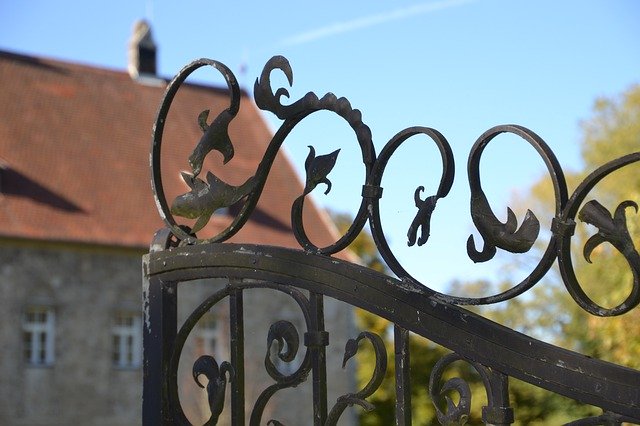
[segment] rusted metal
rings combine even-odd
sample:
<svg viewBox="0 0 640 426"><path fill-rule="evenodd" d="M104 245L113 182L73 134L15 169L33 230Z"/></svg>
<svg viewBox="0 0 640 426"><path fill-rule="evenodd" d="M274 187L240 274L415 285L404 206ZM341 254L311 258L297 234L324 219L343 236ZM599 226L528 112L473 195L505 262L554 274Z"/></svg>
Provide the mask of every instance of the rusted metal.
<svg viewBox="0 0 640 426"><path fill-rule="evenodd" d="M439 361L430 373L429 391L441 424L462 424L469 415L471 390L461 377L441 381L445 370L453 362L467 362L480 376L489 400L481 413L485 424L510 425L517 415L509 403L508 385L510 376L584 403L602 407L602 416L576 420L571 425L640 422L640 372L556 347L497 324L465 309L464 305L486 305L512 299L528 291L544 277L557 259L566 288L578 305L594 316L622 315L640 303L640 257L627 229L627 211L638 208L634 200L623 200L612 212L595 200L583 201L598 182L620 168L640 161L640 151L605 164L586 178L570 196L561 166L549 146L531 130L513 124L493 127L478 138L469 156L470 216L483 241L480 249L472 236L467 243L468 256L475 262L489 261L500 250L515 253L528 252L539 237L541 221L529 210L520 223L509 207L506 222L501 222L493 212L481 184L479 168L483 150L500 133L511 133L533 146L546 165L554 190L555 210L549 240L541 258L528 276L507 290L485 297L452 296L435 291L409 274L389 248L380 214L381 184L387 162L402 144L416 135L426 135L438 146L443 172L437 189L431 192L419 185L409 203L417 209L414 220L407 227L408 246L428 244L432 216L437 213L437 201L448 195L454 180L454 159L450 145L442 133L427 127L412 127L398 132L376 156L369 128L349 102L330 93L320 97L311 92L286 105L281 102L288 90L271 88L271 72L282 71L292 86L294 75L287 59L277 56L268 61L254 87L255 104L284 121L269 144L255 174L239 187L227 184L210 171L201 179L204 157L213 149L223 154L225 163L232 161L234 150L227 128L238 112L239 86L230 70L219 62L201 58L182 69L168 87L158 113L151 153L152 183L158 209L168 228L159 232L144 262L145 329L144 340L144 425L189 424L178 398L177 366L184 344L198 320L214 305L229 300L231 360L217 360L210 354L197 359L192 370L197 385L202 374L210 380L205 387L212 412L208 424L214 424L222 410L226 386L231 388L231 417L233 424L244 424L245 397L244 356L244 293L259 288L286 294L294 301L304 318L304 331L285 319L273 323L268 333L265 370L274 382L260 393L251 410L249 425L264 424L263 414L272 396L281 390L300 385L311 375L313 420L300 419L300 423L336 424L348 407L356 404L368 410L376 408L367 399L383 383L389 349L395 354L396 425L411 423L410 361L409 334L416 333L453 351ZM307 235L302 213L306 197L320 186L326 195L336 183L328 177L339 158L339 150L328 153L309 146L304 190L291 206L292 231L300 246L299 250L225 242L244 225L258 202L277 152L289 133L310 114L323 110L336 114L351 127L361 151L365 173L359 210L345 233L329 246L316 246ZM191 190L168 203L163 189L160 162L163 130L171 103L180 86L194 70L207 65L221 72L229 87L230 105L208 124L208 109L195 118L203 133L187 162L192 170L181 175ZM372 345L376 366L366 387L339 397L333 405L327 399L326 347L331 344L324 322L324 301L327 296L387 319L394 324L394 348L385 348L382 337L365 330L347 342L343 364L347 364L362 345ZM586 242L583 254L588 262L595 246L607 241L627 259L634 281L626 300L614 307L602 307L587 296L574 273L569 250L577 219L596 226L599 231ZM181 283L198 278L227 278L229 285L205 299L178 329L175 312L177 293ZM395 278L331 256L347 248L368 223L379 253ZM219 207L240 206L230 225L213 238L200 238L196 235ZM287 364L303 352L300 366L293 372L281 372L268 355L272 344L278 345L278 359ZM176 217L197 219L192 229L178 223ZM457 404L445 395L453 390L459 397ZM281 425L277 419L268 419L267 424Z"/></svg>

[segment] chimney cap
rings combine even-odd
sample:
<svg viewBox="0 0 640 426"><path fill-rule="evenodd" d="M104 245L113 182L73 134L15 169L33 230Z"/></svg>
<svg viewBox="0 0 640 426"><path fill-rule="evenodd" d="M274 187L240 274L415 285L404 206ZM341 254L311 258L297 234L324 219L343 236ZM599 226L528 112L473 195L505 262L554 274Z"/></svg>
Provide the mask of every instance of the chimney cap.
<svg viewBox="0 0 640 426"><path fill-rule="evenodd" d="M156 75L156 55L157 47L153 38L150 25L146 20L140 19L135 22L133 26L132 33L129 43L129 51L128 70L131 77L137 79L142 76L153 77Z"/></svg>
<svg viewBox="0 0 640 426"><path fill-rule="evenodd" d="M156 46L152 36L151 27L147 21L143 19L139 19L134 23L132 31L132 35L130 41L130 45L138 45L155 48Z"/></svg>

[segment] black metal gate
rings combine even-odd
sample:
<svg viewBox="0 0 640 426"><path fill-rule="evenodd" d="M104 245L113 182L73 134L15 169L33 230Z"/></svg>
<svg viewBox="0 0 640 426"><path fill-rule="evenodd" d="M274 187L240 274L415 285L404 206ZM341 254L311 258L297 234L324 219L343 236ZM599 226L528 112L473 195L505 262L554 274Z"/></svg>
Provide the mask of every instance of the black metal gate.
<svg viewBox="0 0 640 426"><path fill-rule="evenodd" d="M435 195L420 199L421 187L415 191L416 215L408 230L408 244L426 244L437 201L448 194L454 180L454 157L446 138L434 129L416 126L400 132L376 155L368 127L346 99L329 94L319 98L313 92L285 106L280 101L285 89L272 90L270 72L280 69L292 84L292 71L286 58L276 56L267 63L253 90L257 106L273 113L284 122L273 137L254 176L241 186L230 186L214 176L206 182L198 177L205 155L212 150L219 150L228 161L234 152L226 128L238 112L240 89L231 71L218 61L200 59L186 66L169 84L155 124L151 161L153 188L159 210L168 227L156 234L149 254L144 257L144 425L189 424L180 404L177 379L178 361L186 340L198 320L214 305L227 302L230 316L230 359L223 362L211 356L201 356L192 367L195 380L203 374L209 380L206 389L211 415L208 424L215 424L222 410L230 410L232 424L265 424L262 414L272 395L280 390L299 385L310 375L313 391L313 419L300 419L299 424L335 424L348 406L356 404L374 410L366 400L384 380L388 350L395 352L396 424L411 424L411 398L409 378L409 334L416 333L451 350L430 373L429 394L436 404L445 388L459 393L458 403L436 409L441 424L462 424L469 413L469 390L460 379L450 379L441 385L444 368L458 359L470 363L480 376L487 392L488 403L481 411L485 424L511 424L515 417L509 401L508 380L512 377L604 410L600 416L575 420L574 425L616 424L640 421L640 372L556 347L512 330L466 310L462 305L485 305L510 300L528 291L546 275L556 260L567 289L578 305L595 316L622 315L640 303L640 257L627 228L624 210L637 204L623 199L613 215L597 201L583 202L594 186L611 173L640 159L639 151L603 165L587 178L569 195L562 168L545 142L531 130L515 125L496 126L481 135L473 147L468 162L472 220L485 243L479 251L471 237L467 246L469 258L478 262L492 259L498 249L516 253L527 252L538 238L540 223L530 211L519 228L511 211L505 224L496 218L481 187L479 165L484 148L500 133L513 133L534 147L546 164L555 191L555 209L548 246L533 272L512 288L489 297L471 298L439 294L411 276L394 256L385 237L380 217L381 182L385 167L397 148L414 135L425 134L435 142L441 155L443 173ZM306 196L320 183L332 187L328 176L339 152L308 157L305 189L291 208L292 228L301 250L225 242L245 224L258 201L277 152L291 130L307 116L322 109L334 113L346 121L357 137L366 171L360 208L348 230L332 245L317 248L306 234L302 212ZM304 360L298 369L286 376L271 363L265 360L265 367L275 384L260 395L245 420L244 310L243 293L256 287L289 293L304 315ZM193 172L182 174L192 191L177 198L170 209L164 193L160 168L160 153L164 126L172 100L187 76L204 65L217 69L227 81L231 104L209 125L201 119L203 136L189 160ZM346 394L334 401L327 401L326 348L330 340L324 325L323 302L328 296L382 317L394 323L394 348L386 348L380 336L366 331L352 337L345 351L345 360L354 355L361 340L368 340L374 349L377 364L369 383L358 392ZM599 243L608 242L626 257L633 274L633 286L625 301L614 307L601 307L584 292L574 272L570 248L576 218L596 226L599 231L585 246L585 257ZM397 279L332 256L345 249L364 228L367 221L380 254ZM202 278L225 278L229 283L206 299L178 329L177 318L177 294L183 282ZM217 208L241 206L234 220L221 234L202 240L195 235ZM267 339L288 346L286 357L299 350L298 330L284 319L272 325ZM177 224L174 214L198 219L193 230ZM225 392L230 392L230 407L224 407Z"/></svg>

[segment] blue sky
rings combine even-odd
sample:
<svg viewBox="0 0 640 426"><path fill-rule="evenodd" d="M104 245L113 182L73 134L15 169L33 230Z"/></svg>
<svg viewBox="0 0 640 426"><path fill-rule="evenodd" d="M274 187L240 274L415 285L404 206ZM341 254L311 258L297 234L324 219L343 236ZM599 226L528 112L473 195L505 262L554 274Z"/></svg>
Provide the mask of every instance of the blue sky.
<svg viewBox="0 0 640 426"><path fill-rule="evenodd" d="M438 203L429 244L420 248L407 248L405 234L415 212L412 195L417 185L425 185L430 196L437 186L440 162L432 145L417 137L391 161L384 178L383 217L385 231L405 268L429 285L442 290L451 279L500 278L497 261L475 266L466 256L465 241L473 229L468 210L467 155L477 137L495 124L517 123L530 128L546 140L567 170L580 168L579 120L588 118L596 96L614 96L640 80L640 1L560 1L466 0L404 1L242 2L188 1L182 2L127 0L87 2L0 1L0 49L120 69L126 68L126 47L134 20L149 18L159 50L159 73L169 78L193 58L204 57L220 60L236 71L242 84L249 89L270 56L280 53L289 59L294 71L293 100L312 90L320 96L329 91L349 99L371 129L378 152L396 132L413 125L431 126L443 133L453 147L456 160L456 180L450 196ZM337 211L353 211L358 205L362 174L355 139L342 121L326 112L306 119L292 134L285 146L300 171L310 144L321 154L342 148L338 163L331 175L335 187L327 197L315 190L315 200ZM543 163L523 141L505 137L491 143L482 162L482 181L497 216L504 219L509 199L544 172ZM281 124L274 116L264 115L274 130Z"/></svg>

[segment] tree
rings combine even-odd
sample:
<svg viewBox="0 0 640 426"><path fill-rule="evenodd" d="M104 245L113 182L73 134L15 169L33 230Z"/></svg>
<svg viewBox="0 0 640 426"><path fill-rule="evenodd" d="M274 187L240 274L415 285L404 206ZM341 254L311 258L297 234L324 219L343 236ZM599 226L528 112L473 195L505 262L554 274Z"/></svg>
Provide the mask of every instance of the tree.
<svg viewBox="0 0 640 426"><path fill-rule="evenodd" d="M638 369L640 365L640 306L619 317L600 318L585 312L572 300L557 272L552 271L526 295L502 304L472 309L493 320L514 329L588 355ZM566 174L570 194L591 171L616 158L640 150L640 86L633 86L619 97L596 99L592 116L582 123L582 155L585 165L585 171ZM604 306L615 306L629 294L632 273L623 256L613 247L606 243L597 247L590 256L591 264L582 257L583 244L599 230L591 225L579 224L572 242L574 269L585 292L595 301ZM600 410L560 396L512 378L510 382L510 399L516 415L516 424L560 424L583 417L600 414ZM427 392L428 377L435 363L449 351L417 336L410 339L413 423L424 425L437 424L434 409ZM591 192L585 202L596 199L612 213L622 201L630 200L640 204L640 165L626 167L601 181ZM360 418L362 425L385 425L394 423L394 360L392 350L388 360L387 375L379 390L368 399L377 409L369 413L362 412ZM548 180L540 179L518 202L524 209L529 208L540 218L553 218L553 190ZM468 365L457 365L450 373L470 382L474 400L470 425L479 423L480 406L485 404L482 386ZM369 266L381 272L386 272L371 236L363 232L350 248ZM375 332L384 338L388 348L393 346L388 331L392 325L385 320L358 309L357 319L361 328ZM489 287L494 289L511 287L513 283L472 282L453 284L455 294L486 294ZM358 354L358 378L360 385L368 381L374 359L372 350L363 347ZM629 208L627 212L627 224L636 248L640 248L640 215ZM336 216L338 226L344 229L350 222L349 217ZM541 248L537 246L529 255L539 255Z"/></svg>
<svg viewBox="0 0 640 426"><path fill-rule="evenodd" d="M561 314L564 321L556 342L591 356L640 369L640 309L636 308L624 315L608 318L594 316L582 310L570 297L555 275L552 279L538 285L555 288L555 296L546 308L550 315ZM582 133L582 155L585 165L585 171L566 175L571 190L592 171L610 161L620 157L640 150L640 86L635 85L618 97L597 99L595 103L592 116L581 123ZM599 231L595 226L579 224L574 239L574 270L585 292L597 303L606 307L615 306L625 299L631 290L632 273L624 257L609 243L599 245L590 256L591 264L582 255L582 249L589 238ZM593 189L585 201L596 200L613 213L621 202L629 200L640 204L640 167L635 163L608 176ZM542 216L552 217L551 187L542 180L532 187L525 205L533 205ZM626 208L626 223L636 248L640 247L640 216L635 213L633 208Z"/></svg>
<svg viewBox="0 0 640 426"><path fill-rule="evenodd" d="M589 314L573 301L557 273L551 273L530 292L529 297L519 297L502 305L485 308L484 314L497 321L525 333L542 335L560 345L587 355L637 369L640 368L640 308L635 308L626 314L615 317L600 317ZM585 165L584 171L566 174L570 193L595 169L614 159L640 150L640 86L635 85L618 97L596 99L592 116L581 123L582 133L582 155ZM572 244L574 269L584 291L597 303L606 307L616 306L627 297L631 289L632 272L624 257L608 242L598 246L590 256L591 264L583 257L582 249L590 238L599 231L597 227L579 223ZM516 413L522 419L522 407L526 416L534 414L525 424L534 424L535 407L547 406L542 419L555 424L560 412L571 413L573 418L598 413L597 409L565 400L562 404L557 395L542 396L539 389L511 380L512 403L520 408ZM590 193L585 202L596 200L613 213L621 202L628 200L640 204L640 165L634 164L617 171L600 182ZM529 208L540 217L553 217L553 191L549 182L541 178L519 202L525 208ZM627 208L626 223L636 249L640 248L640 216L631 208Z"/></svg>
<svg viewBox="0 0 640 426"><path fill-rule="evenodd" d="M592 169L623 155L640 151L640 84L632 87L617 98L601 98L596 101L593 116L582 123L583 136L582 155L588 170ZM626 315L610 318L595 317L576 310L568 329L568 337L577 339L578 346L590 355L638 369L640 365L640 308L635 308ZM592 254L592 264L582 262L576 266L577 274L584 284L585 291L605 306L620 303L629 293L632 281L632 272L623 256L609 244L602 244ZM622 201L630 200L640 204L640 167L633 165L625 168L606 179L593 190L593 197L613 212ZM631 209L627 209L627 225L636 249L640 248L640 217ZM590 227L589 237L598 230Z"/></svg>

